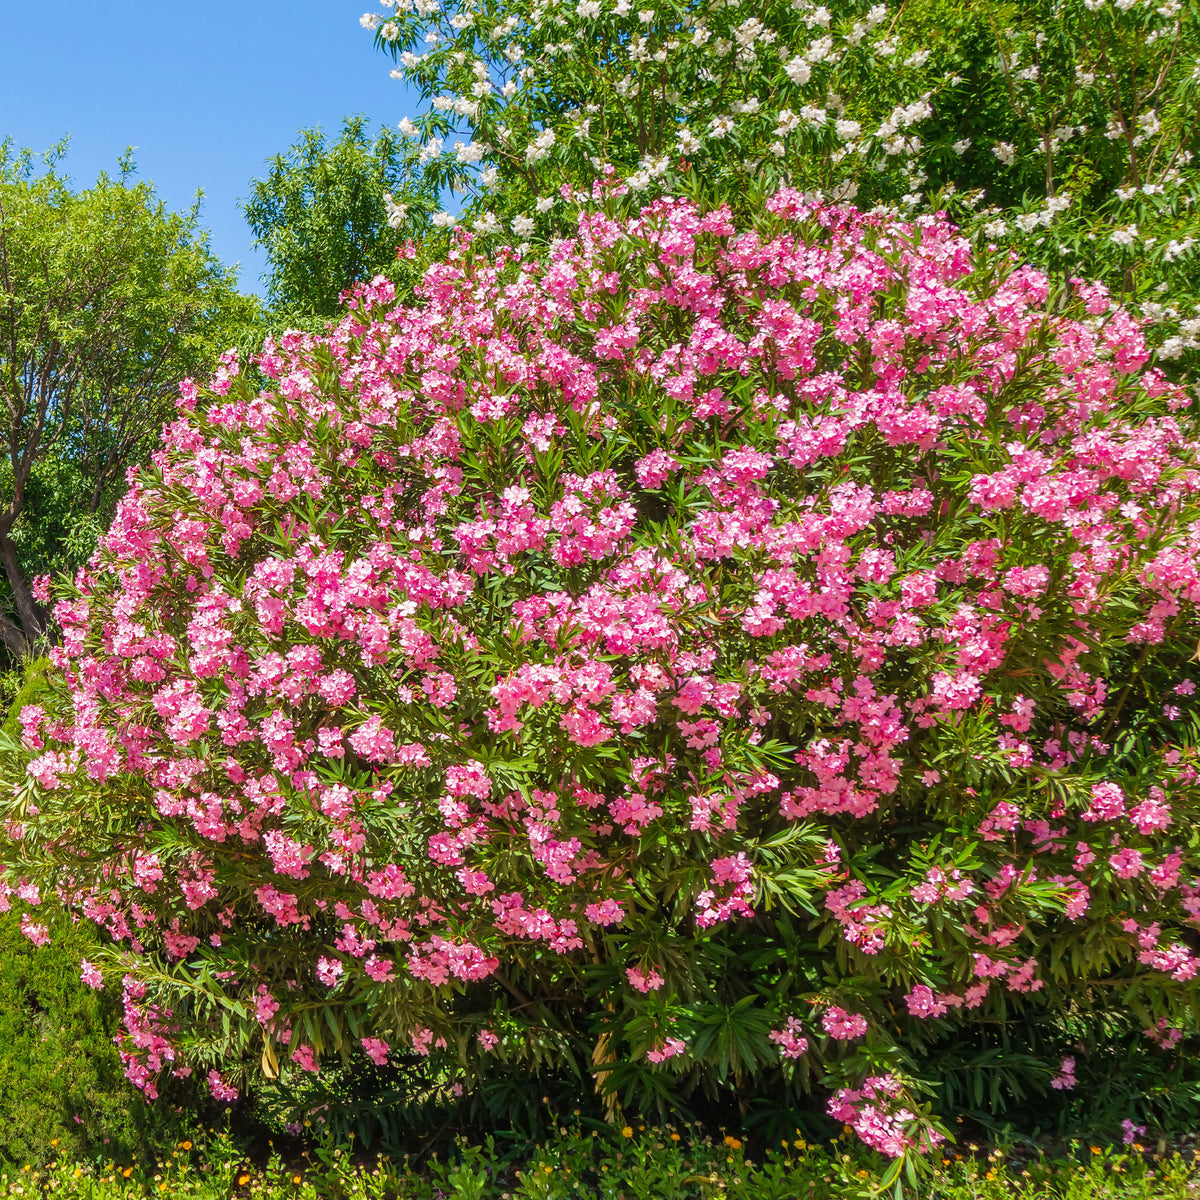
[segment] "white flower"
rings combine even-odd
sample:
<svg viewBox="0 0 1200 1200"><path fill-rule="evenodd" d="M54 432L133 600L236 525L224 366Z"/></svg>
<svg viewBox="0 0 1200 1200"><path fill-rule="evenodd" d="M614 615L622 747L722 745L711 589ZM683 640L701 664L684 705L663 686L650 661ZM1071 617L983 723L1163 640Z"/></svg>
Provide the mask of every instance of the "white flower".
<svg viewBox="0 0 1200 1200"><path fill-rule="evenodd" d="M480 172L479 179L480 184L485 188L491 188L497 183L499 176L498 168L491 166Z"/></svg>
<svg viewBox="0 0 1200 1200"><path fill-rule="evenodd" d="M642 24L650 24L653 20L655 15L654 10L650 9L638 11L638 17Z"/></svg>
<svg viewBox="0 0 1200 1200"><path fill-rule="evenodd" d="M1138 232L1136 224L1130 224L1114 230L1110 237L1110 241L1119 246L1129 246L1134 244L1138 238Z"/></svg>
<svg viewBox="0 0 1200 1200"><path fill-rule="evenodd" d="M835 124L835 128L838 135L842 138L848 140L858 136L861 131L861 126L859 122L852 120L840 119Z"/></svg>
<svg viewBox="0 0 1200 1200"><path fill-rule="evenodd" d="M763 25L758 19L752 17L744 21L734 32L734 39L739 46L748 47L753 46L763 32Z"/></svg>
<svg viewBox="0 0 1200 1200"><path fill-rule="evenodd" d="M474 20L473 14L460 12L453 15L450 19L450 25L457 31L463 31L472 25Z"/></svg>
<svg viewBox="0 0 1200 1200"><path fill-rule="evenodd" d="M833 49L833 42L831 37L825 36L818 39L810 46L805 55L808 62L813 63L822 61L830 57Z"/></svg>
<svg viewBox="0 0 1200 1200"><path fill-rule="evenodd" d="M1196 243L1196 239L1188 237L1181 241L1177 240L1173 240L1169 241L1164 251L1164 258L1166 261L1173 262L1192 248Z"/></svg>
<svg viewBox="0 0 1200 1200"><path fill-rule="evenodd" d="M831 20L831 14L829 10L823 6L816 9L805 17L805 24L810 28L817 26L828 28Z"/></svg>
<svg viewBox="0 0 1200 1200"><path fill-rule="evenodd" d="M465 144L457 140L454 145L456 161L463 164L478 162L482 158L484 151L482 144L478 143Z"/></svg>
<svg viewBox="0 0 1200 1200"><path fill-rule="evenodd" d="M452 227L456 224L457 218L449 213L443 212L438 212L431 217L431 222L434 226L448 228Z"/></svg>
<svg viewBox="0 0 1200 1200"><path fill-rule="evenodd" d="M443 146L442 140L438 138L433 138L421 148L418 157L419 162L423 164L437 158L441 153Z"/></svg>
<svg viewBox="0 0 1200 1200"><path fill-rule="evenodd" d="M374 13L365 13L359 18L359 23L362 28L372 31L376 29L380 22L379 16Z"/></svg>
<svg viewBox="0 0 1200 1200"><path fill-rule="evenodd" d="M720 116L712 119L709 125L709 133L714 137L720 139L725 137L734 127L734 122L728 116Z"/></svg>
<svg viewBox="0 0 1200 1200"><path fill-rule="evenodd" d="M514 234L520 238L524 238L532 234L535 228L535 222L532 217L524 216L518 216L512 220L511 227Z"/></svg>
<svg viewBox="0 0 1200 1200"><path fill-rule="evenodd" d="M502 228L498 219L495 214L490 212L485 214L474 222L474 228L478 233L489 234L499 232Z"/></svg>
<svg viewBox="0 0 1200 1200"><path fill-rule="evenodd" d="M593 19L599 17L601 12L601 6L599 0L579 0L576 11L579 16L585 19Z"/></svg>
<svg viewBox="0 0 1200 1200"><path fill-rule="evenodd" d="M965 138L954 143L952 147L955 154L961 156L972 145L972 139Z"/></svg>
<svg viewBox="0 0 1200 1200"><path fill-rule="evenodd" d="M904 64L911 67L918 67L923 66L930 56L931 52L929 49L922 49L911 54Z"/></svg>
<svg viewBox="0 0 1200 1200"><path fill-rule="evenodd" d="M808 62L801 56L795 56L785 66L785 71L791 81L799 86L808 82L811 77L811 68Z"/></svg>
<svg viewBox="0 0 1200 1200"><path fill-rule="evenodd" d="M778 116L775 134L776 138L782 138L797 128L802 122L802 118L787 108L781 110Z"/></svg>
<svg viewBox="0 0 1200 1200"><path fill-rule="evenodd" d="M546 158L556 142L556 135L553 129L545 129L526 148L525 155L527 162L532 164Z"/></svg>
<svg viewBox="0 0 1200 1200"><path fill-rule="evenodd" d="M700 141L693 132L685 127L680 130L677 136L677 145L680 151L685 154L693 153L699 149L701 145Z"/></svg>
<svg viewBox="0 0 1200 1200"><path fill-rule="evenodd" d="M827 118L827 113L822 107L807 105L800 109L800 117L812 125L819 127L825 125Z"/></svg>
<svg viewBox="0 0 1200 1200"><path fill-rule="evenodd" d="M834 202L851 201L856 197L858 190L857 182L853 180L846 180L836 186L830 194L830 199Z"/></svg>
<svg viewBox="0 0 1200 1200"><path fill-rule="evenodd" d="M992 152L997 159L1005 166L1012 166L1015 160L1015 149L1010 143L1004 142L999 142L993 147Z"/></svg>
<svg viewBox="0 0 1200 1200"><path fill-rule="evenodd" d="M540 197L535 204L535 209L539 214L543 214L549 211L556 204L557 197Z"/></svg>
<svg viewBox="0 0 1200 1200"><path fill-rule="evenodd" d="M983 226L983 232L990 237L1000 237L1005 235L1008 231L1006 223L1002 220L995 220L988 223Z"/></svg>
<svg viewBox="0 0 1200 1200"><path fill-rule="evenodd" d="M410 118L406 117L399 122L398 127L401 133L410 138L418 136L420 131L413 121Z"/></svg>
<svg viewBox="0 0 1200 1200"><path fill-rule="evenodd" d="M392 193L384 192L384 199L387 215L388 224L393 229L401 228L405 224L407 215L407 206L395 202Z"/></svg>
<svg viewBox="0 0 1200 1200"><path fill-rule="evenodd" d="M631 10L631 4L630 0L616 0L613 11L617 15L627 15Z"/></svg>
<svg viewBox="0 0 1200 1200"><path fill-rule="evenodd" d="M771 153L777 157L783 157L786 152L786 145L781 141L775 141L770 144L769 149Z"/></svg>
<svg viewBox="0 0 1200 1200"><path fill-rule="evenodd" d="M1137 121L1140 131L1148 135L1156 134L1161 128L1161 122L1156 111L1152 109L1142 113L1137 117Z"/></svg>

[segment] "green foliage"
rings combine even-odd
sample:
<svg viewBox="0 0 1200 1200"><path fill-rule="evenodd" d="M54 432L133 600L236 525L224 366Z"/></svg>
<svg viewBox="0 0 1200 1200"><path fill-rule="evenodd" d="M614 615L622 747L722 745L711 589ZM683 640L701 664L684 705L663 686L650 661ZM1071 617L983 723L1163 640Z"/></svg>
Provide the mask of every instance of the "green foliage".
<svg viewBox="0 0 1200 1200"><path fill-rule="evenodd" d="M257 319L257 302L237 294L234 278L213 256L194 209L186 214L169 213L148 183L133 181L133 162L126 156L116 179L102 173L92 187L76 190L59 168L64 146L50 151L41 170L29 151L18 153L5 141L0 148L0 397L8 414L0 440L0 639L14 658L27 652L44 630L45 614L30 593L29 578L54 570L73 569L87 559L126 485L126 469L147 457L166 418L172 413L181 378L210 372L223 348L245 338Z"/></svg>
<svg viewBox="0 0 1200 1200"><path fill-rule="evenodd" d="M436 207L435 197L417 169L416 151L404 140L384 128L371 140L363 117L345 118L339 140L329 145L320 129L305 130L286 153L273 157L267 179L255 180L242 210L259 246L264 248L269 259L268 294L277 312L296 323L333 317L338 311L339 296L354 284L396 267L396 242L423 229L429 211Z"/></svg>
<svg viewBox="0 0 1200 1200"><path fill-rule="evenodd" d="M39 1194L100 1200L167 1194L205 1200L247 1195L267 1200L499 1200L728 1200L863 1200L873 1197L953 1200L1193 1200L1199 1182L1195 1158L1072 1145L1055 1157L1042 1152L953 1154L925 1176L888 1182L877 1161L862 1152L848 1154L836 1138L829 1146L811 1146L796 1134L769 1148L737 1136L705 1137L698 1129L665 1127L594 1131L572 1122L536 1145L511 1138L457 1139L446 1152L393 1160L363 1157L353 1138L338 1142L325 1137L296 1160L273 1149L259 1166L226 1134L190 1133L163 1162L132 1161L118 1155L80 1164L67 1155L0 1171L1 1200Z"/></svg>
<svg viewBox="0 0 1200 1200"><path fill-rule="evenodd" d="M168 1103L151 1108L124 1077L113 1039L118 1027L119 1004L111 993L98 993L80 983L80 961L97 950L96 938L88 927L52 920L54 939L48 947L36 947L22 934L16 912L0 914L0 1120L0 1157L16 1163L47 1158L55 1145L71 1156L147 1154L173 1136L176 1114Z"/></svg>
<svg viewBox="0 0 1200 1200"><path fill-rule="evenodd" d="M19 677L19 685L8 709L8 715L0 728L0 732L19 741L21 736L19 717L23 707L38 703L38 699L50 686L47 678L48 658L42 657L28 663Z"/></svg>

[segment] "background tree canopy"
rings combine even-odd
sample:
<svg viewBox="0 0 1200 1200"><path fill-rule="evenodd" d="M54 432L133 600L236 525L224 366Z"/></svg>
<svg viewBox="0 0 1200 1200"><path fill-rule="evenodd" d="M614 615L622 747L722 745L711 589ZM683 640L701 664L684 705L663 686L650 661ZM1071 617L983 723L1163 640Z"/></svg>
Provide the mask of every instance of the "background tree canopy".
<svg viewBox="0 0 1200 1200"><path fill-rule="evenodd" d="M419 173L418 151L408 141L384 129L371 141L362 116L345 118L340 138L330 146L319 129L304 130L288 151L273 158L267 179L255 181L243 211L259 246L269 255L268 295L276 311L298 318L330 318L339 313L338 297L353 284L384 271L396 262L396 247L404 227L416 232L423 228L428 212L436 207L436 194Z"/></svg>
<svg viewBox="0 0 1200 1200"><path fill-rule="evenodd" d="M62 147L49 154L41 172L30 153L15 153L7 142L0 149L0 401L3 405L0 475L0 639L11 655L23 655L45 627L45 615L30 592L30 579L37 574L74 568L87 558L125 486L125 471L147 457L173 407L180 379L210 371L220 350L243 337L257 316L258 302L237 292L233 274L218 262L198 226L196 209L185 215L167 211L149 183L132 181L132 161L123 159L117 179L103 173L92 187L76 191L58 168Z"/></svg>

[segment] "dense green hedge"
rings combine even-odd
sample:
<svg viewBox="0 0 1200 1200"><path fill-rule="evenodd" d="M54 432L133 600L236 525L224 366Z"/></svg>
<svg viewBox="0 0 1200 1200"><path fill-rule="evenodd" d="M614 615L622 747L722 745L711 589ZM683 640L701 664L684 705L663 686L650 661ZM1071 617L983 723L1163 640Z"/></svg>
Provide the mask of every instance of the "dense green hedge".
<svg viewBox="0 0 1200 1200"><path fill-rule="evenodd" d="M37 948L22 934L16 912L0 914L0 1157L15 1162L43 1159L56 1144L63 1152L78 1156L147 1154L173 1140L181 1113L168 1102L151 1108L125 1078L113 1040L119 1014L117 997L88 989L79 980L79 963L95 946L94 934L59 917L52 922L54 937L50 947Z"/></svg>

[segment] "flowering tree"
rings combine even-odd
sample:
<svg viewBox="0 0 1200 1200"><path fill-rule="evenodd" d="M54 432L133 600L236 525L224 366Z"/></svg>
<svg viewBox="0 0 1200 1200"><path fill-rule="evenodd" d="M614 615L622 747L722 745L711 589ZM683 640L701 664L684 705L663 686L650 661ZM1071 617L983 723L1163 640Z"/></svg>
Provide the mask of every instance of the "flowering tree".
<svg viewBox="0 0 1200 1200"><path fill-rule="evenodd" d="M430 1055L468 1087L491 1062L586 1068L631 1101L763 1079L834 1089L829 1111L893 1156L940 1138L914 1078L932 1030L973 1028L1027 1005L1061 1012L1113 991L1166 1040L1194 997L1197 823L1194 660L1200 575L1198 447L1176 417L1188 398L1151 367L1140 325L1093 284L1053 292L1037 270L980 255L941 218L909 223L775 192L746 225L681 199L634 208L623 184L578 204L576 231L543 259L482 252L465 231L405 307L382 279L361 290L328 336L290 335L257 362L269 386L256 392L231 356L206 389L185 385L178 415L87 570L57 591L56 691L22 713L24 746L4 808L14 891L31 938L45 937L37 905L54 897L108 931L112 950L83 976L124 980L127 1071L152 1095L160 1072L201 1067L219 1098L236 1094L225 1064L252 1049L266 1072L319 1069L339 1053ZM1072 1083L1061 1053L1043 1065L1043 1086Z"/></svg>
<svg viewBox="0 0 1200 1200"><path fill-rule="evenodd" d="M418 142L427 175L474 192L465 217L476 231L536 241L559 232L558 187L587 180L607 162L646 195L707 193L734 203L749 181L763 178L913 212L946 208L980 245L995 242L1059 277L1099 278L1142 305L1164 357L1179 358L1200 346L1194 121L1200 102L1200 17L1193 0L1043 0L1017 6L986 0L914 0L898 6L854 0L819 5L812 0L694 0L672 5L628 0L467 0L443 6L428 0L389 0L361 20L398 62L394 74L419 92L427 107L399 127Z"/></svg>

